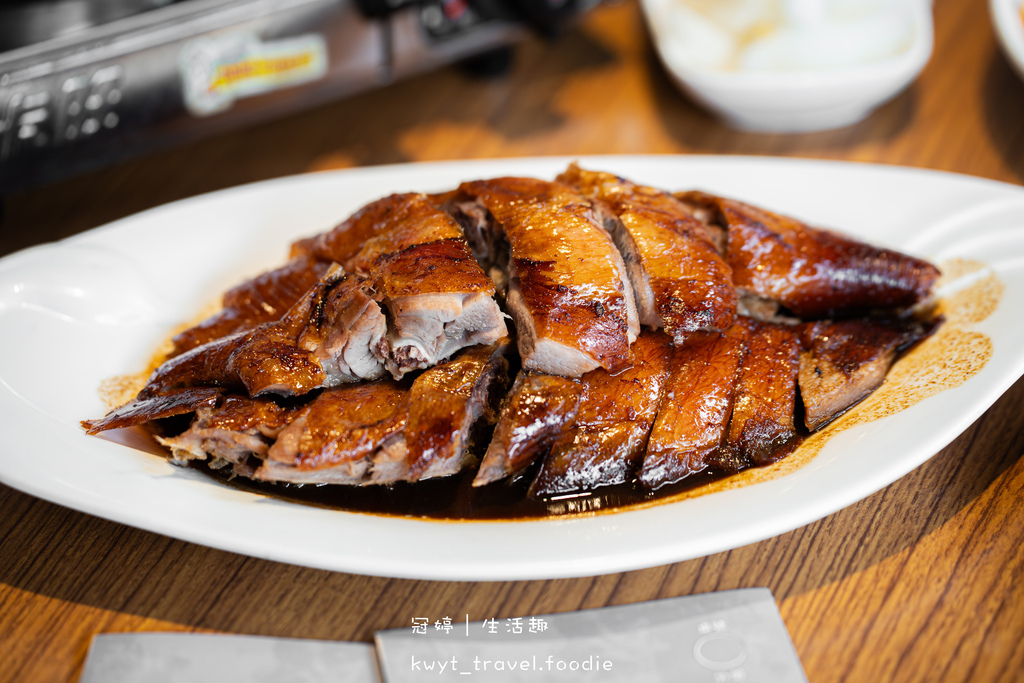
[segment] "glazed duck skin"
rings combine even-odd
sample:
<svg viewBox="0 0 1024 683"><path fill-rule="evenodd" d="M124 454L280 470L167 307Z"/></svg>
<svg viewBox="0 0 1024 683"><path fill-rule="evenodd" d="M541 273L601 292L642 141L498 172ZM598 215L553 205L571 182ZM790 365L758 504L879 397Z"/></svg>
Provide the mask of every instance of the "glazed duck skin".
<svg viewBox="0 0 1024 683"><path fill-rule="evenodd" d="M708 332L692 335L685 344L674 348L671 371L650 437L639 480L647 489L655 489L674 483L706 469L723 442L732 412L737 378L747 342L748 326L737 322L724 333Z"/></svg>
<svg viewBox="0 0 1024 683"><path fill-rule="evenodd" d="M140 394L140 398L147 398L186 386L219 386L235 390L244 390L251 396L272 393L283 395L301 395L318 388L378 377L382 374L386 346L384 317L376 303L367 296L364 283L358 278L346 275L335 265L281 320L209 343L167 361L155 371Z"/></svg>
<svg viewBox="0 0 1024 683"><path fill-rule="evenodd" d="M297 413L295 418L279 434L262 465L255 473L255 477L267 481L282 481L294 483L335 483L355 485L363 483L369 474L373 459L395 442L400 441L408 416L408 382L402 383L387 378L375 381L341 387L323 392Z"/></svg>
<svg viewBox="0 0 1024 683"><path fill-rule="evenodd" d="M410 371L435 365L463 347L476 344L492 344L507 334L504 317L494 298L495 286L476 261L458 224L448 213L437 208L425 195L410 193L387 198L366 207L348 222L312 243L311 252L319 258L331 258L342 264L347 271L357 273L373 283L374 297L387 308L391 321L388 333L389 354L386 360L386 368L397 378ZM365 241L353 253L352 240L362 236Z"/></svg>
<svg viewBox="0 0 1024 683"><path fill-rule="evenodd" d="M525 369L574 378L599 366L616 373L631 365L630 345L640 330L632 292L622 259L606 231L597 221L591 201L564 185L526 178L501 178L462 184L457 194L461 199L478 201L510 244L509 286L505 303L516 324L519 349Z"/></svg>
<svg viewBox="0 0 1024 683"><path fill-rule="evenodd" d="M912 322L864 320L824 321L802 325L801 333L805 350L800 353L798 381L803 404L805 425L809 431L817 430L841 415L873 392L881 385L899 352L927 336L935 326Z"/></svg>
<svg viewBox="0 0 1024 683"><path fill-rule="evenodd" d="M645 331L633 345L635 360L632 368L614 376L600 368L580 377L583 393L575 416L555 442L529 487L529 496L537 498L546 498L563 494L591 491L601 487L625 483L632 477L643 454L669 372L672 347L670 338L659 332Z"/></svg>
<svg viewBox="0 0 1024 683"><path fill-rule="evenodd" d="M713 464L724 471L737 471L749 467L769 464L784 456L797 437L795 424L796 386L801 345L797 332L791 327L741 318L738 324L746 327L747 344L738 373L731 417L725 442L720 450L712 456Z"/></svg>
<svg viewBox="0 0 1024 683"><path fill-rule="evenodd" d="M473 487L480 487L515 475L524 470L539 457L545 454L567 425L574 419L584 389L579 381L554 375L527 372L519 373L508 398L501 410L493 436L473 482Z"/></svg>
<svg viewBox="0 0 1024 683"><path fill-rule="evenodd" d="M88 434L94 435L106 430L133 427L153 421L194 412L204 406L213 406L224 393L222 389L214 387L184 387L166 393L145 398L138 398L108 413L105 417L95 420L85 420L80 423Z"/></svg>
<svg viewBox="0 0 1024 683"><path fill-rule="evenodd" d="M392 320L389 336L390 355L387 368L397 377L411 370L434 366L464 346L492 344L508 334L504 317L494 298L495 286L473 257L468 245L459 232L459 236L413 245L376 257L377 291L381 294ZM457 233L458 227L448 215L438 211Z"/></svg>
<svg viewBox="0 0 1024 683"><path fill-rule="evenodd" d="M310 257L319 261L339 263L344 266L362 250L368 241L408 217L410 210L415 211L414 199L419 196L416 192L389 195L364 206L330 231L299 240L292 244L291 257Z"/></svg>
<svg viewBox="0 0 1024 683"><path fill-rule="evenodd" d="M308 256L298 256L281 267L262 274L243 283L226 292L222 300L222 310L200 323L176 335L173 340L174 347L171 356L179 355L204 344L241 331L247 331L261 324L276 321L316 284L329 268L330 263L316 260Z"/></svg>
<svg viewBox="0 0 1024 683"><path fill-rule="evenodd" d="M476 461L469 449L470 430L480 418L494 422L490 407L495 392L504 389L507 379L506 355L511 344L506 338L493 345L466 348L453 359L421 373L415 380L398 382L388 379L327 390L298 412L295 420L282 430L256 475L260 479L298 483L343 483L353 485L386 484L402 481L416 481L455 474Z"/></svg>
<svg viewBox="0 0 1024 683"><path fill-rule="evenodd" d="M807 226L799 221L736 201L698 192L686 192L675 195L683 202L699 210L727 232L727 262L732 269L735 286L758 297L778 302L796 316L812 319L846 315L878 309L899 309L913 306L927 297L939 274L938 270L928 262L890 250L872 246L836 233Z"/></svg>
<svg viewBox="0 0 1024 683"><path fill-rule="evenodd" d="M690 332L703 329L726 329L731 325L736 313L737 298L730 269L717 251L704 224L692 216L683 204L663 191L637 185L609 173L586 171L573 164L558 179L605 204L613 215L605 224L624 258L636 298L641 323L655 329L663 328L680 344Z"/></svg>
<svg viewBox="0 0 1024 683"><path fill-rule="evenodd" d="M368 483L389 483L395 481L415 481L454 474L477 461L469 449L471 429L481 419L492 425L497 420L492 405L508 385L508 357L512 342L507 338L488 346L478 345L465 349L452 359L425 371L416 378L410 389L408 419L404 432L405 458L376 461Z"/></svg>
<svg viewBox="0 0 1024 683"><path fill-rule="evenodd" d="M940 321L919 322L938 272L932 265L739 202L699 192L668 193L572 164L555 182L509 177L467 182L443 194L400 193L369 203L331 231L293 243L291 261L226 292L221 312L175 338L175 352L153 374L134 400L99 419L81 423L90 434L163 420L155 433L177 465L200 459L212 467L271 483L389 487L385 495L406 495L398 484L471 472L473 488L504 482L458 503L487 506L522 494L542 501L600 493L596 506L643 498L705 470L715 477L777 462L805 436L839 416L878 387L900 353L932 332ZM461 478L431 489L466 492ZM522 368L509 389L509 366Z"/></svg>

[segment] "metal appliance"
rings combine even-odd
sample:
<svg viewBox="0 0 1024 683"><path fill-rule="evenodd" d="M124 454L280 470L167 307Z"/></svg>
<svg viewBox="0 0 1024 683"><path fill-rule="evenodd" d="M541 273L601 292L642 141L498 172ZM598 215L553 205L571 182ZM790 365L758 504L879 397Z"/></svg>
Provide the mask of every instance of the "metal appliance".
<svg viewBox="0 0 1024 683"><path fill-rule="evenodd" d="M49 182L148 150L316 105L516 42L532 30L552 33L562 22L592 7L596 0L7 0L0 4L0 194Z"/></svg>

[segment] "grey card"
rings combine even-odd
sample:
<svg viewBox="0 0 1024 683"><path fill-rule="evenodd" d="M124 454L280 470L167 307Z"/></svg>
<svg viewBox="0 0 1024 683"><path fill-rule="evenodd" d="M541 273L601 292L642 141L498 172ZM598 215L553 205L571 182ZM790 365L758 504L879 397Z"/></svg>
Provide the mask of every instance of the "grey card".
<svg viewBox="0 0 1024 683"><path fill-rule="evenodd" d="M428 681L481 681L507 683L591 682L598 683L676 682L695 683L806 683L805 674L770 591L761 587L728 591L561 614L517 618L473 620L467 615L411 615L409 627L376 633L377 653L383 678L389 683L424 683Z"/></svg>
<svg viewBox="0 0 1024 683"><path fill-rule="evenodd" d="M272 683L378 683L372 645L367 644L250 636L180 633L123 633L98 635L94 638L79 683Z"/></svg>

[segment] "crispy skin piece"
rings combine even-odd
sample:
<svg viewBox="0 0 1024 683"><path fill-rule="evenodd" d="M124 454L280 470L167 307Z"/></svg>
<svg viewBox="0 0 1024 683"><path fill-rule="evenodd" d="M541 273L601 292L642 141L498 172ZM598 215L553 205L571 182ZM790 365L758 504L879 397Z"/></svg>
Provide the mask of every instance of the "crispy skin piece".
<svg viewBox="0 0 1024 683"><path fill-rule="evenodd" d="M719 254L704 224L692 216L685 206L669 194L657 189L637 185L609 173L586 171L573 164L557 179L608 205L612 214L605 223L624 259L637 301L640 322L656 329L663 327L678 343L682 343L690 332L705 329L727 329L735 319L737 300L731 270Z"/></svg>
<svg viewBox="0 0 1024 683"><path fill-rule="evenodd" d="M526 178L503 178L465 183L458 189L461 200L477 199L510 243L509 287L506 302L517 328L519 349L525 369L571 377L576 377L599 366L616 373L631 365L630 345L640 330L634 299L622 259L606 231L598 222L591 201L565 185Z"/></svg>
<svg viewBox="0 0 1024 683"><path fill-rule="evenodd" d="M453 359L425 371L413 381L382 380L328 390L297 412L267 453L266 460L253 476L269 481L362 485L412 481L454 474L475 461L468 449L470 430L479 419L495 420L490 407L494 394L507 384L507 354L511 345L507 338L491 346L470 346Z"/></svg>
<svg viewBox="0 0 1024 683"><path fill-rule="evenodd" d="M448 211L459 224L471 248L474 257L485 269L495 286L496 296L502 302L506 301L509 285L510 259L510 248L507 237L496 223L488 210L477 200L459 196L456 191L442 195L431 196L431 200Z"/></svg>
<svg viewBox="0 0 1024 683"><path fill-rule="evenodd" d="M505 338L490 346L476 345L463 350L451 360L424 371L413 382L409 397L409 415L404 433L406 457L398 461L385 458L375 460L369 483L387 483L400 480L412 481L454 474L476 461L469 450L470 429L482 418L492 425L497 419L492 406L497 393L504 391L508 383L508 354L511 349L511 339Z"/></svg>
<svg viewBox="0 0 1024 683"><path fill-rule="evenodd" d="M237 332L249 330L260 324L277 320L317 283L326 272L330 263L316 260L308 256L297 256L281 267L262 274L235 287L223 295L222 310L198 324L180 333L173 338L174 347L170 357L179 355L194 348Z"/></svg>
<svg viewBox="0 0 1024 683"><path fill-rule="evenodd" d="M231 365L232 354L243 346L248 339L250 333L240 332L214 341L168 360L155 369L149 378L146 385L138 395L137 399L147 399L189 387L223 387L232 391L244 388L240 378Z"/></svg>
<svg viewBox="0 0 1024 683"><path fill-rule="evenodd" d="M389 301L400 301L408 297L456 292L460 294L484 293L491 296L494 291L493 283L485 275L473 257L465 241L453 238L416 245L379 257L379 277L381 292Z"/></svg>
<svg viewBox="0 0 1024 683"><path fill-rule="evenodd" d="M220 386L236 390L244 389L250 396L272 393L284 395L302 395L315 389L380 376L383 372L384 336L384 318L376 304L366 295L364 282L354 276L346 276L338 266L333 266L318 283L277 322L264 324L252 330L217 340L169 360L156 369L139 396L145 398L187 386ZM368 350L377 354L367 357Z"/></svg>
<svg viewBox="0 0 1024 683"><path fill-rule="evenodd" d="M139 425L155 420L194 412L201 407L214 405L224 392L220 389L211 387L188 387L176 389L165 394L143 398L137 398L109 413L101 419L80 421L82 426L90 435L111 429L120 429Z"/></svg>
<svg viewBox="0 0 1024 683"><path fill-rule="evenodd" d="M492 344L507 334L504 317L494 299L494 284L476 261L458 223L422 194L396 195L366 207L351 220L309 245L318 258L334 258L348 271L360 274L373 284L376 299L386 307L391 317L388 336L390 353L386 360L386 368L397 378L410 371L432 366L448 358L459 349L473 344ZM366 237L365 242L354 251L351 241L357 236Z"/></svg>
<svg viewBox="0 0 1024 683"><path fill-rule="evenodd" d="M353 254L345 258L345 252L330 252L331 258L344 257L340 261L348 270L360 272L369 275L375 272L381 259L387 259L408 249L431 243L451 240L464 242L464 236L455 220L445 212L440 210L425 195L412 193L393 197L389 205L390 209L386 214L379 216L373 227L374 234L366 239Z"/></svg>
<svg viewBox="0 0 1024 683"><path fill-rule="evenodd" d="M365 383L345 386L324 392L300 410L294 420L280 432L276 441L270 448L263 466L255 472L255 477L263 480L318 483L323 482L358 484L364 480L372 463L371 457L392 438L401 435L407 420L409 383L384 379ZM331 476L318 475L304 476L313 471L324 471Z"/></svg>
<svg viewBox="0 0 1024 683"><path fill-rule="evenodd" d="M292 258L299 256L310 256L317 260L329 262L336 262L344 266L361 251L367 242L400 221L416 208L409 200L420 195L413 193L391 195L370 203L363 207L330 231L294 242L291 249Z"/></svg>
<svg viewBox="0 0 1024 683"><path fill-rule="evenodd" d="M156 437L159 442L171 450L171 460L176 463L212 458L211 466L216 467L230 464L237 475L251 476L254 470L250 457L264 458L272 440L290 420L297 409L281 406L268 399L255 399L239 396L226 396L215 406L204 406L197 409L195 418L187 431L175 437Z"/></svg>
<svg viewBox="0 0 1024 683"><path fill-rule="evenodd" d="M683 345L675 347L671 371L650 437L639 480L646 488L653 489L677 482L708 467L712 457L722 445L731 414L740 364L746 347L747 325L737 322L724 333L708 332L695 334Z"/></svg>
<svg viewBox="0 0 1024 683"><path fill-rule="evenodd" d="M524 371L518 375L507 401L502 408L493 436L473 482L474 487L483 486L519 473L547 451L566 425L571 423L575 417L583 388L578 381L557 376Z"/></svg>
<svg viewBox="0 0 1024 683"><path fill-rule="evenodd" d="M529 495L535 498L546 498L557 495L590 491L601 487L625 483L632 477L643 454L669 372L672 347L671 339L659 332L647 331L639 337L633 346L635 361L630 369L614 376L602 369L592 371L581 378L583 393L575 418L553 445L530 486Z"/></svg>
<svg viewBox="0 0 1024 683"><path fill-rule="evenodd" d="M929 335L935 326L913 322L864 320L822 321L800 326L804 349L800 355L798 381L805 414L804 420L809 431L817 430L841 415L874 391L880 386L900 351Z"/></svg>
<svg viewBox="0 0 1024 683"><path fill-rule="evenodd" d="M685 203L706 210L716 223L728 230L727 262L732 267L735 285L756 295L778 301L795 315L805 318L822 318L873 310L910 307L926 298L940 273L934 266L922 260L890 250L876 247L836 233L810 227L794 219L766 211L743 203L699 192L686 192L675 195Z"/></svg>
<svg viewBox="0 0 1024 683"><path fill-rule="evenodd" d="M747 327L748 342L737 380L735 397L726 442L714 457L714 464L727 471L737 471L746 467L770 464L783 456L797 437L794 420L797 375L801 345L797 332L793 328L741 318L739 323Z"/></svg>
<svg viewBox="0 0 1024 683"><path fill-rule="evenodd" d="M415 193L393 195L369 204L331 231L292 244L293 263L312 263L321 273L331 261L341 264L347 272L359 274L371 284L374 298L388 309L393 320L388 336L390 353L386 359L387 369L397 378L409 371L431 366L449 357L459 349L472 344L491 344L507 334L504 317L493 298L495 291L493 284L474 259L461 229L448 213L439 209L424 195Z"/></svg>
<svg viewBox="0 0 1024 683"><path fill-rule="evenodd" d="M431 366L449 357L460 348L477 344L493 344L508 333L504 317L494 298L494 285L473 257L464 238L458 237L413 246L379 259L378 290L382 293L393 322L389 337L391 352L387 367L395 377L415 369Z"/></svg>

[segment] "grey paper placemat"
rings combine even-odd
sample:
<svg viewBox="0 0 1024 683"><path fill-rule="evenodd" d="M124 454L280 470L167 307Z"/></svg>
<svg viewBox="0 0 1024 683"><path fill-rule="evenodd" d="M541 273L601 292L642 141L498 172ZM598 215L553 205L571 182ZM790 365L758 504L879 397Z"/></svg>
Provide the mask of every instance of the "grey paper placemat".
<svg viewBox="0 0 1024 683"><path fill-rule="evenodd" d="M86 683L373 683L378 682L372 646L368 644L249 636L179 633L126 633L97 635L93 640L80 681Z"/></svg>
<svg viewBox="0 0 1024 683"><path fill-rule="evenodd" d="M376 637L378 659L386 683L423 683L427 681L478 681L546 683L580 681L599 683L677 682L742 683L806 683L804 672L769 589L756 588L728 591L539 617L458 621L450 615L411 615L409 628L379 632Z"/></svg>

